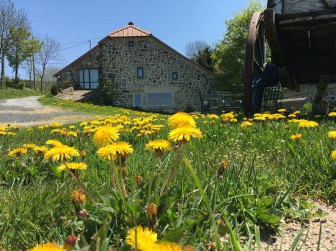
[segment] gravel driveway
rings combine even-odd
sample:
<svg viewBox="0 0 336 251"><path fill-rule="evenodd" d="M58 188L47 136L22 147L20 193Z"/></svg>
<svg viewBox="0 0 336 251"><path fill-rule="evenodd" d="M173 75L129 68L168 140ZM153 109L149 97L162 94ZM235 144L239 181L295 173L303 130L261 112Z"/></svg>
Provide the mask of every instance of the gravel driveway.
<svg viewBox="0 0 336 251"><path fill-rule="evenodd" d="M59 108L44 106L38 101L39 96L30 96L32 97L19 98L3 100L0 100L0 124L10 123L14 125L27 126L32 126L37 125L48 124L56 122L62 123L66 123L82 121L92 119L94 119L96 115L89 114L85 113L74 112L69 110L64 110Z"/></svg>

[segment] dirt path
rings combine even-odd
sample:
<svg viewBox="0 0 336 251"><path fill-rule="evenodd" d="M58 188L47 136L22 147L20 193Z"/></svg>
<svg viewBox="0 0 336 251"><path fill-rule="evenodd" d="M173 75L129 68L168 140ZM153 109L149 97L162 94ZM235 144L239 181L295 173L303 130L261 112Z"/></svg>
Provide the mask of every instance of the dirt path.
<svg viewBox="0 0 336 251"><path fill-rule="evenodd" d="M62 123L68 123L94 119L96 115L85 113L76 112L69 110L65 110L60 108L45 106L38 102L38 96L34 96L30 97L2 100L0 100L0 125L10 123L13 125L22 126L33 126L46 124L50 124L55 122Z"/></svg>

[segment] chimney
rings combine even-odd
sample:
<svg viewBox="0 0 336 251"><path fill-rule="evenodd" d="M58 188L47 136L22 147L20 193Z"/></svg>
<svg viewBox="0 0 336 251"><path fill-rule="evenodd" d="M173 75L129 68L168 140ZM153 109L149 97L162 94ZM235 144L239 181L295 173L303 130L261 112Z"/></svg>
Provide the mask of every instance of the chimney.
<svg viewBox="0 0 336 251"><path fill-rule="evenodd" d="M134 25L134 23L133 22L129 22L128 25Z"/></svg>

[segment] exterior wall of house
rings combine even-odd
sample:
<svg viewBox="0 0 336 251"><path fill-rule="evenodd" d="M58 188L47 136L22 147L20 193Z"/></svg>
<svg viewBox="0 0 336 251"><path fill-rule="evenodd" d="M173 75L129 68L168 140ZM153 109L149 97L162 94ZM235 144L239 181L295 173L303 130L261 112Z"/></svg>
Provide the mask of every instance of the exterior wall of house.
<svg viewBox="0 0 336 251"><path fill-rule="evenodd" d="M79 70L82 69L98 69L99 71L99 75L101 75L101 67L99 61L99 60L101 53L101 47L97 46L87 53L72 63L71 67L67 69L66 69L59 75L60 77L58 81L59 86L65 82L70 82L74 83L76 89L80 89Z"/></svg>
<svg viewBox="0 0 336 251"><path fill-rule="evenodd" d="M142 100L143 109L148 110L160 110L172 112L179 111L183 111L189 109L200 110L200 99L199 92L203 95L208 94L214 91L212 80L212 74L203 70L174 51L155 38L151 37L126 37L122 38L111 38L106 40L101 44L102 54L100 59L102 76L102 80L112 80L117 90L116 97L113 104L120 106L129 107L134 106L134 94L138 95L138 98ZM163 96L172 95L173 102L165 106L150 105L147 93L151 94L160 92ZM137 77L137 68L142 66L144 75L141 79ZM178 72L178 79L172 79L172 72ZM134 43L134 47L129 47L129 41ZM160 97L160 93L155 97Z"/></svg>

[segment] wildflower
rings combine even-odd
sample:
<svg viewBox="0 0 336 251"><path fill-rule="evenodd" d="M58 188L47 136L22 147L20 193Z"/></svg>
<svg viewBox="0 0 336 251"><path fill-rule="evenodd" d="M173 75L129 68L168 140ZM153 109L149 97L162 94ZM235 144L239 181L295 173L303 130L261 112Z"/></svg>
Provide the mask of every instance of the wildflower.
<svg viewBox="0 0 336 251"><path fill-rule="evenodd" d="M75 138L77 138L78 134L77 136L77 132L71 131L66 133L67 136L71 136Z"/></svg>
<svg viewBox="0 0 336 251"><path fill-rule="evenodd" d="M284 108L280 109L278 109L278 112L282 113L286 112L286 109Z"/></svg>
<svg viewBox="0 0 336 251"><path fill-rule="evenodd" d="M170 139L174 141L183 141L181 142L190 141L191 136L192 137L197 138L202 138L202 132L199 130L201 129L190 127L179 127L169 132L169 139Z"/></svg>
<svg viewBox="0 0 336 251"><path fill-rule="evenodd" d="M30 251L63 251L67 249L64 249L59 246L55 243L44 243L46 244L41 244L29 250Z"/></svg>
<svg viewBox="0 0 336 251"><path fill-rule="evenodd" d="M219 117L215 114L209 114L206 116L210 119L218 119Z"/></svg>
<svg viewBox="0 0 336 251"><path fill-rule="evenodd" d="M71 198L74 203L77 203L84 204L86 200L86 197L84 193L80 190L74 190L71 195Z"/></svg>
<svg viewBox="0 0 336 251"><path fill-rule="evenodd" d="M126 158L128 155L129 154L133 152L133 148L132 147L129 143L125 142L116 142L104 147L101 147L97 152L98 156L102 158L105 158L109 160L113 159L118 156L123 157L121 158Z"/></svg>
<svg viewBox="0 0 336 251"><path fill-rule="evenodd" d="M333 152L332 150L331 157L334 159L336 159L336 150L334 150Z"/></svg>
<svg viewBox="0 0 336 251"><path fill-rule="evenodd" d="M292 113L293 114L289 114L287 117L292 119L295 118L296 118L296 114Z"/></svg>
<svg viewBox="0 0 336 251"><path fill-rule="evenodd" d="M31 143L28 143L21 145L25 148L29 149L33 149L36 145Z"/></svg>
<svg viewBox="0 0 336 251"><path fill-rule="evenodd" d="M75 245L77 240L77 236L75 235L68 235L64 242L63 248L66 250L70 251L74 249L73 248Z"/></svg>
<svg viewBox="0 0 336 251"><path fill-rule="evenodd" d="M22 155L27 153L27 149L25 148L16 148L12 150L8 153L8 156L13 157L20 157Z"/></svg>
<svg viewBox="0 0 336 251"><path fill-rule="evenodd" d="M249 127L253 125L250 121L243 121L241 125L242 128Z"/></svg>
<svg viewBox="0 0 336 251"><path fill-rule="evenodd" d="M80 156L79 152L75 148L67 146L68 145L60 145L52 148L47 151L44 156L45 159L50 159L54 161L64 161L67 159L72 158L70 157Z"/></svg>
<svg viewBox="0 0 336 251"><path fill-rule="evenodd" d="M327 115L330 117L336 117L336 112L331 112Z"/></svg>
<svg viewBox="0 0 336 251"><path fill-rule="evenodd" d="M307 127L305 128L311 127L315 127L319 125L318 123L314 121L302 120L299 122L299 127Z"/></svg>
<svg viewBox="0 0 336 251"><path fill-rule="evenodd" d="M336 137L336 131L329 131L328 133L328 137L331 139L335 139Z"/></svg>
<svg viewBox="0 0 336 251"><path fill-rule="evenodd" d="M218 172L219 175L222 175L224 171L228 166L228 162L224 160L222 160L219 167Z"/></svg>
<svg viewBox="0 0 336 251"><path fill-rule="evenodd" d="M40 154L42 155L50 149L45 146L35 146L33 149L35 154L37 155Z"/></svg>
<svg viewBox="0 0 336 251"><path fill-rule="evenodd" d="M173 129L180 127L196 127L196 123L192 116L190 114L183 112L179 112L173 115L168 118L168 125Z"/></svg>
<svg viewBox="0 0 336 251"><path fill-rule="evenodd" d="M143 179L142 176L136 176L136 182L138 186L139 186Z"/></svg>
<svg viewBox="0 0 336 251"><path fill-rule="evenodd" d="M153 219L157 214L157 208L156 204L152 203L150 203L147 208L146 210L148 215L151 221L152 219L153 221Z"/></svg>
<svg viewBox="0 0 336 251"><path fill-rule="evenodd" d="M298 140L302 138L302 134L294 134L296 135L292 135L291 138L294 142L295 141Z"/></svg>
<svg viewBox="0 0 336 251"><path fill-rule="evenodd" d="M98 127L93 137L93 140L94 144L100 147L106 146L119 139L119 130L117 127L113 127L108 125L109 126L104 126Z"/></svg>
<svg viewBox="0 0 336 251"><path fill-rule="evenodd" d="M59 172L63 171L67 169L74 170L85 170L87 169L87 165L84 163L77 163L71 162L69 163L63 164L57 167L57 172Z"/></svg>
<svg viewBox="0 0 336 251"><path fill-rule="evenodd" d="M163 150L170 151L173 149L170 142L166 140L162 139L156 139L158 140L154 140L147 143L145 147L146 150L154 150L156 156L161 157L163 156Z"/></svg>
<svg viewBox="0 0 336 251"><path fill-rule="evenodd" d="M139 226L128 230L126 238L126 242L133 248L137 247L139 251L140 250L158 250L156 249L155 248L155 243L157 240L157 234L148 229L147 227L143 228L142 226Z"/></svg>
<svg viewBox="0 0 336 251"><path fill-rule="evenodd" d="M63 145L60 141L56 140L52 140L54 139L50 140L47 140L46 143L48 145L58 146Z"/></svg>
<svg viewBox="0 0 336 251"><path fill-rule="evenodd" d="M170 251L183 251L183 250L177 243L171 242L160 242L156 244L155 245L155 250Z"/></svg>

